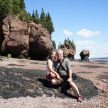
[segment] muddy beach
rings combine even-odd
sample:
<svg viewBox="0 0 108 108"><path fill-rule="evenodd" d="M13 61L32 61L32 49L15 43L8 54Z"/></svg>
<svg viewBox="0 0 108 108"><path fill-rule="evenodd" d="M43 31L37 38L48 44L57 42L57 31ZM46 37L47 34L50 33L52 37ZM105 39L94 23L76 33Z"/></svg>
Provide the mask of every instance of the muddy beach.
<svg viewBox="0 0 108 108"><path fill-rule="evenodd" d="M82 78L92 81L93 83L94 88L99 91L99 94L97 94L93 96L89 99L85 99L82 103L78 103L75 98L70 98L70 97L59 94L59 87L58 89L54 88L52 90L51 86L49 89L47 86L44 88L45 84L41 82L45 82L44 77L45 75L46 61L38 61L22 59L16 59L10 58L8 59L4 57L5 58L1 58L0 63L0 76L1 74L0 81L0 89L1 87L0 94L0 108L47 108L71 108L69 107L76 108L107 108L108 104L107 100L108 98L108 62L104 62L100 61L91 62L85 63L87 62L73 61L71 62L72 66L72 70L79 76ZM38 78L38 82L37 79L36 78ZM86 91L85 94L87 94Z"/></svg>

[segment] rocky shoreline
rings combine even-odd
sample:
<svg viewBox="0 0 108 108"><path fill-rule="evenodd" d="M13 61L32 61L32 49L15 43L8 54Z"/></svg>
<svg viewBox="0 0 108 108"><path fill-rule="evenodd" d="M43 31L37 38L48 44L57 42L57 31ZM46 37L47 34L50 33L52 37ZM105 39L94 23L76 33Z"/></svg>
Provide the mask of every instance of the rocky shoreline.
<svg viewBox="0 0 108 108"><path fill-rule="evenodd" d="M72 66L73 72L75 72L78 76L91 80L96 88L100 91L100 94L96 96L93 96L91 99L87 100L85 99L82 103L78 103L76 100L76 99L68 97L68 96L63 97L63 94L61 97L58 91L60 90L45 87L42 84L42 79L40 79L41 83L40 81L41 90L39 90L39 91L43 92L42 90L44 90L47 92L41 93L43 95L40 95L34 96L37 95L32 93L37 93L37 91L33 91L31 90L36 90L37 85L36 87L37 80L36 82L36 77L38 77L38 80L44 76L43 71L44 70L45 70L46 65L46 61L37 61L24 59L20 59L8 58L10 59L5 58L1 58L0 65L0 79L2 86L0 88L2 88L1 90L5 92L6 96L9 96L9 94L13 93L14 94L13 98L11 94L10 97L3 97L3 92L0 92L1 93L0 102L0 108L41 108L50 108L48 107L55 108L71 108L69 107L76 108L97 108L95 107L102 108L107 108L108 102L107 103L108 95L108 71L107 72L108 67L108 63L106 62L88 62L72 61ZM41 70L42 72L40 72L37 75L33 69L36 70ZM21 96L16 96L16 94L21 93L21 91L23 91ZM28 69L23 73L22 69ZM50 93L53 93L57 95L53 95ZM24 89L22 90L22 88L25 88L25 91ZM27 93L31 95L29 95L25 94ZM12 77L13 75L14 77L14 78ZM5 86L3 86L4 83ZM10 89L11 93L9 91ZM90 95L89 92L88 95ZM4 91L7 90L6 92ZM32 68L32 72L31 70Z"/></svg>

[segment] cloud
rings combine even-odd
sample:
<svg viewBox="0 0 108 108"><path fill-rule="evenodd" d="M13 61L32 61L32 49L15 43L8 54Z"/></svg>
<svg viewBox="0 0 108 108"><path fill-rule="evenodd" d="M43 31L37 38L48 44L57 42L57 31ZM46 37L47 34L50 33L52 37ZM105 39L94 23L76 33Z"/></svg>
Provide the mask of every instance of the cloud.
<svg viewBox="0 0 108 108"><path fill-rule="evenodd" d="M74 34L70 31L66 29L63 31L63 32L65 36L69 36L68 37L73 35Z"/></svg>
<svg viewBox="0 0 108 108"><path fill-rule="evenodd" d="M88 38L89 37L95 36L100 34L100 31L92 31L87 29L83 29L79 31L75 34L77 34L79 36Z"/></svg>

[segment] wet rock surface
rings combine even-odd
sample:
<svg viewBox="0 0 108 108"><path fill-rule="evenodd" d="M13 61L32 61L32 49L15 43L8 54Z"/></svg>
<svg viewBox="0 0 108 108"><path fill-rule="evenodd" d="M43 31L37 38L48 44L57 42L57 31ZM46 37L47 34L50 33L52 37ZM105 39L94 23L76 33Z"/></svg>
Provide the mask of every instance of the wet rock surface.
<svg viewBox="0 0 108 108"><path fill-rule="evenodd" d="M28 96L33 97L42 96L44 94L50 97L52 96L56 97L65 98L75 98L73 94L71 94L71 93L68 86L67 87L66 83L65 83L58 87L56 86L52 86L48 80L46 80L45 75L45 71L43 70L38 70L26 69L12 68L0 67L0 96L7 99L7 98L20 97L24 97ZM89 99L93 97L94 96L98 95L98 89L94 87L92 81L82 78L78 76L77 75L77 80L76 78L75 82L79 88L80 91L83 96L87 99Z"/></svg>

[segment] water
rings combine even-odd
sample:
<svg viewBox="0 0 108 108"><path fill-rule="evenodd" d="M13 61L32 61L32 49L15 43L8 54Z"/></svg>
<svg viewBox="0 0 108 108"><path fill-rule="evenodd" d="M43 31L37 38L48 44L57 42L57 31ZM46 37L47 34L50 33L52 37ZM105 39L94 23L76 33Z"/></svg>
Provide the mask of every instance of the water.
<svg viewBox="0 0 108 108"><path fill-rule="evenodd" d="M95 61L104 62L108 62L108 57L102 57L100 58L90 58L90 61Z"/></svg>

